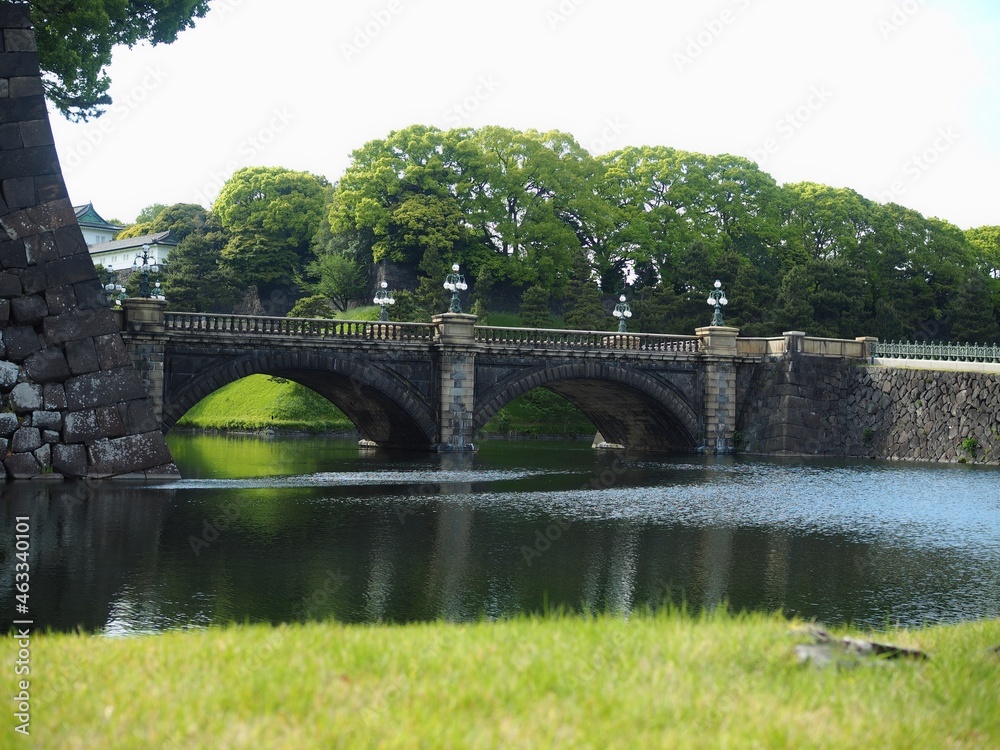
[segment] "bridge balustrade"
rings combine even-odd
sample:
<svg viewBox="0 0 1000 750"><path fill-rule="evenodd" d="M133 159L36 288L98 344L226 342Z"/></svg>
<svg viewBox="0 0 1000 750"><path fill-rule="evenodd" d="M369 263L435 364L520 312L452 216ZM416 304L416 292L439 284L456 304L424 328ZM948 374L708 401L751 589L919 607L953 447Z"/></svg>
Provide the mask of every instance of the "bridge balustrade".
<svg viewBox="0 0 1000 750"><path fill-rule="evenodd" d="M270 336L298 336L323 339L332 338L362 340L411 341L430 342L436 333L434 325L419 323L394 323L316 319L169 312L164 314L166 331L210 333L248 334Z"/></svg>
<svg viewBox="0 0 1000 750"><path fill-rule="evenodd" d="M935 360L995 363L1000 362L1000 346L983 344L959 344L939 342L898 342L879 342L873 345L872 357L923 360Z"/></svg>
<svg viewBox="0 0 1000 750"><path fill-rule="evenodd" d="M700 340L697 336L638 333L614 333L603 331L584 331L560 329L541 329L475 326L475 342L483 345L530 348L588 350L606 350L627 349L635 351L698 353Z"/></svg>

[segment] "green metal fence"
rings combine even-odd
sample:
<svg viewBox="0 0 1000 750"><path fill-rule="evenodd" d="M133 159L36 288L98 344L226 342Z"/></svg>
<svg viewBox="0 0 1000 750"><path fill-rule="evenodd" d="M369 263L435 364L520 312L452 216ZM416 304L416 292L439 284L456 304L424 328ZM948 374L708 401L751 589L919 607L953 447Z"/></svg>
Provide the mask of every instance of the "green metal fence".
<svg viewBox="0 0 1000 750"><path fill-rule="evenodd" d="M872 357L929 360L984 362L993 363L1000 362L1000 346L987 344L961 344L938 342L880 342L873 344Z"/></svg>

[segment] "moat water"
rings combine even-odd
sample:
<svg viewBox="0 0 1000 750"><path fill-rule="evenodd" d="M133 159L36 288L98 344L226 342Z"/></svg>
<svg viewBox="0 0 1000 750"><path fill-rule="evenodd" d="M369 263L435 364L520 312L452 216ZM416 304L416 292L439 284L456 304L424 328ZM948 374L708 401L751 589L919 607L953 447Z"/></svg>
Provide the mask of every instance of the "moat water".
<svg viewBox="0 0 1000 750"><path fill-rule="evenodd" d="M30 523L30 614L37 628L127 634L237 622L285 622L331 618L352 623L499 618L549 610L630 612L665 605L775 611L831 623L851 622L870 628L1000 617L1000 469L971 466L653 455L595 451L585 442L483 442L476 454L400 454L363 450L349 439L171 435L168 441L185 479L155 486L124 486L116 483L12 484L5 487L0 524L0 624L15 619L14 557L18 517Z"/></svg>

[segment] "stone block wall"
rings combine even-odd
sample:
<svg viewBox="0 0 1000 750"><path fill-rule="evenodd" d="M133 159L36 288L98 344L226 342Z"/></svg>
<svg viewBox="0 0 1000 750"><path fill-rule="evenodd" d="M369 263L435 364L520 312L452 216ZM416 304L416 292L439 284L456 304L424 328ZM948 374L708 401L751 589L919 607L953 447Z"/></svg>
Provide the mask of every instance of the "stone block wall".
<svg viewBox="0 0 1000 750"><path fill-rule="evenodd" d="M0 461L0 480L36 478L138 476L176 476L176 471L144 389L134 369L105 296L66 191L48 119L34 37L26 5L1 4L0 9Z"/></svg>
<svg viewBox="0 0 1000 750"><path fill-rule="evenodd" d="M853 388L842 407L845 421L855 434L855 455L869 456L887 459L1000 464L1000 375L988 373L917 370L876 367L865 367L856 369Z"/></svg>
<svg viewBox="0 0 1000 750"><path fill-rule="evenodd" d="M805 455L941 462L1000 463L1000 374L901 369L854 364L829 358L794 355L789 358L740 367L737 386L741 407L737 425L739 447L742 452L772 455Z"/></svg>

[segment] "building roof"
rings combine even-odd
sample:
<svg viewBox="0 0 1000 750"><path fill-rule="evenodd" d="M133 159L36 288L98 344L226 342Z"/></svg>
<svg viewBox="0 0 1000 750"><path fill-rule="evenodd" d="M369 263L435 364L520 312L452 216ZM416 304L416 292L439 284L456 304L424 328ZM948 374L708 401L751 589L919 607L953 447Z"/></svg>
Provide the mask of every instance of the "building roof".
<svg viewBox="0 0 1000 750"><path fill-rule="evenodd" d="M95 254L105 252L127 250L132 248L139 249L144 245L159 245L176 246L178 243L176 239L170 235L169 230L136 237L117 240L93 245L89 249L91 254Z"/></svg>
<svg viewBox="0 0 1000 750"><path fill-rule="evenodd" d="M90 228L110 230L115 232L120 231L124 228L123 226L109 223L99 215L93 207L92 203L73 207L78 223L82 226L86 226Z"/></svg>

